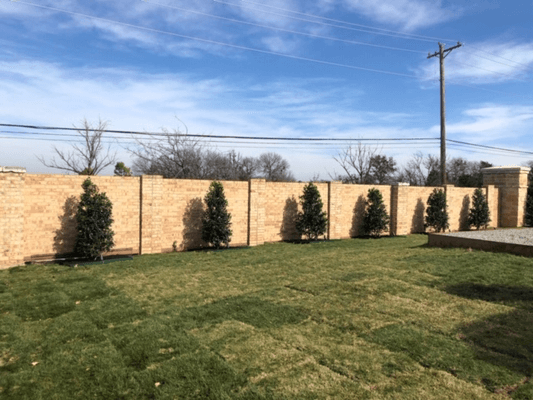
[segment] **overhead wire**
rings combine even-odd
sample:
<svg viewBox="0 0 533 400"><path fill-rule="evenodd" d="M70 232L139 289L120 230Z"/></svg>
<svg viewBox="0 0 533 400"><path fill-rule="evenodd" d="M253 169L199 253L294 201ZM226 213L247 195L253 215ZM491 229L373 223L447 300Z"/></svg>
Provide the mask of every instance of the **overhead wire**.
<svg viewBox="0 0 533 400"><path fill-rule="evenodd" d="M311 16L315 18L335 21L343 24L355 26L365 27L365 29L346 26L296 17L290 15L282 14L270 11L261 10L261 12L267 13L273 15L279 16L301 21L314 23L326 26L355 31L358 31L372 34L388 36L404 39L416 40L428 42L433 42L440 39L404 33L405 32L394 31L378 28L337 20L333 20L328 18L317 16ZM214 2L226 5L247 8L257 10L257 8L248 6L243 6L240 4L230 3L226 1L216 0L211 0ZM270 8L277 9L296 14L301 14L306 15L306 14L277 7L261 4L262 6Z"/></svg>
<svg viewBox="0 0 533 400"><path fill-rule="evenodd" d="M412 75L396 72L363 67L340 63L304 57L245 46L222 42L186 35L176 33L132 24L119 21L71 11L47 6L39 5L18 0L16 4L22 4L64 13L79 16L109 23L113 23L132 28L143 30L150 32L169 35L185 39L192 40L215 45L229 47L237 49L288 58L303 61L312 62L325 65L363 71L410 78L414 79L418 79L417 75Z"/></svg>
<svg viewBox="0 0 533 400"><path fill-rule="evenodd" d="M142 0L143 2L165 8L177 10L227 21L252 26L293 34L314 38L341 42L349 44L360 45L386 49L391 50L401 51L422 54L426 54L425 51L381 45L367 42L357 41L338 38L314 34L286 29L273 26L265 25L216 15L180 7L168 5L148 0Z"/></svg>

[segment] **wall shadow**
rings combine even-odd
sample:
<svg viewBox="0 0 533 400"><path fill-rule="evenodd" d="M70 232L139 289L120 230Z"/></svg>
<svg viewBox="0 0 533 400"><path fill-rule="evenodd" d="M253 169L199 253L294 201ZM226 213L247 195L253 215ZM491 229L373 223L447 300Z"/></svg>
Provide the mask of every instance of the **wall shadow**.
<svg viewBox="0 0 533 400"><path fill-rule="evenodd" d="M412 219L411 230L412 233L421 233L425 232L424 221L424 216L426 205L421 198L418 198L417 202Z"/></svg>
<svg viewBox="0 0 533 400"><path fill-rule="evenodd" d="M459 224L459 229L462 230L469 230L470 228L469 224L468 223L468 218L470 207L470 197L469 195L465 195L463 199L462 206L460 213Z"/></svg>
<svg viewBox="0 0 533 400"><path fill-rule="evenodd" d="M363 218L366 207L366 198L362 195L360 195L357 200L354 207L353 211L352 224L350 230L350 237L354 238L363 235Z"/></svg>
<svg viewBox="0 0 533 400"><path fill-rule="evenodd" d="M492 302L505 303L511 306L519 306L523 308L529 308L533 312L533 288L526 286L494 285L486 285L469 282L448 286L444 289L447 293L470 299L480 300Z"/></svg>
<svg viewBox="0 0 533 400"><path fill-rule="evenodd" d="M283 217L280 232L281 239L285 241L291 240L295 240L300 239L296 229L296 221L298 213L298 204L297 200L293 197L288 197L286 200L283 212Z"/></svg>
<svg viewBox="0 0 533 400"><path fill-rule="evenodd" d="M202 233L202 219L204 212L204 205L201 198L197 197L188 201L183 218L183 224L184 228L182 233L183 241L181 245L178 244L178 249L181 250L197 249L205 246L207 244L201 239Z"/></svg>
<svg viewBox="0 0 533 400"><path fill-rule="evenodd" d="M533 376L533 288L526 286L496 285L487 285L472 283L462 283L449 286L444 290L448 293L466 298L506 304L517 308L507 313L496 314L472 323L459 326L460 337L470 345L475 352L477 358L495 365L504 367L528 377Z"/></svg>
<svg viewBox="0 0 533 400"><path fill-rule="evenodd" d="M63 210L63 214L57 218L60 220L61 226L55 232L53 248L56 255L64 254L73 252L77 234L77 225L76 218L79 201L76 196L69 196L66 200L62 208Z"/></svg>

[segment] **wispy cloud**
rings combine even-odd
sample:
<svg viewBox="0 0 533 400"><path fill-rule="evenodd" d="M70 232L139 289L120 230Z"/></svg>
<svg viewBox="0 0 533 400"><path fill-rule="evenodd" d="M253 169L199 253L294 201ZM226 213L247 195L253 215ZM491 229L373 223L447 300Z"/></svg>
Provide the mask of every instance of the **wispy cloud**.
<svg viewBox="0 0 533 400"><path fill-rule="evenodd" d="M442 1L408 0L383 0L379 1L371 0L343 0L344 4L350 9L356 11L369 18L381 23L395 25L407 31L411 31L421 27L429 26L445 22L459 17L462 12L458 9L450 9L442 6Z"/></svg>

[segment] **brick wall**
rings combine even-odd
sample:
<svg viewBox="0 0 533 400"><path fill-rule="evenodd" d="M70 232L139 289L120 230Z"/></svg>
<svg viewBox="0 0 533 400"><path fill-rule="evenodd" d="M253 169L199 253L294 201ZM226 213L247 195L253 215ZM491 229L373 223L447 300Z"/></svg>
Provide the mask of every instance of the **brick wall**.
<svg viewBox="0 0 533 400"><path fill-rule="evenodd" d="M202 247L201 234L201 217L204 207L203 200L210 184L207 180L168 180L158 176L126 177L96 177L90 177L102 192L106 192L113 204L115 249L128 249L135 254L157 253L171 251L174 241L180 250ZM25 174L23 169L0 168L0 269L18 264L33 256L66 254L73 250L75 235L75 215L85 177L81 176ZM297 239L294 218L299 209L299 198L306 183L283 183L267 182L263 179L253 179L248 182L223 182L229 211L232 215L232 246L258 245L271 241ZM327 237L331 239L354 237L360 235L365 200L369 189L375 187L381 191L387 211L391 217L391 234L402 235L424 231L424 219L427 199L435 187L411 187L405 184L390 185L344 185L339 182L317 183L329 219ZM523 226L528 168L488 168L484 170L485 188L493 226ZM474 193L474 188L458 188L448 185L446 190L451 230L466 229L465 223Z"/></svg>

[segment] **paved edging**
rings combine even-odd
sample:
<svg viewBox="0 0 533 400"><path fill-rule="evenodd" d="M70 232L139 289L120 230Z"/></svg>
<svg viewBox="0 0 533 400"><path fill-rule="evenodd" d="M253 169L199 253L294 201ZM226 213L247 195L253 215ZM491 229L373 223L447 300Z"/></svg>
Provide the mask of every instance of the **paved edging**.
<svg viewBox="0 0 533 400"><path fill-rule="evenodd" d="M533 246L524 245L520 244L494 241L453 236L445 234L429 233L428 236L428 247L435 247L448 248L453 247L468 248L494 252L502 252L525 256L528 257L533 257Z"/></svg>

